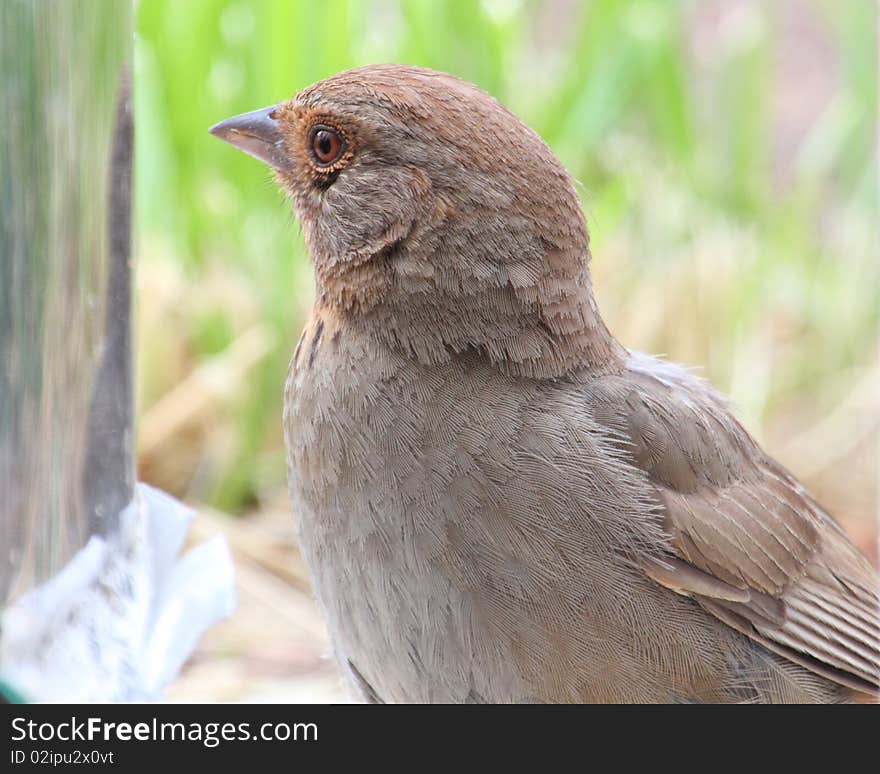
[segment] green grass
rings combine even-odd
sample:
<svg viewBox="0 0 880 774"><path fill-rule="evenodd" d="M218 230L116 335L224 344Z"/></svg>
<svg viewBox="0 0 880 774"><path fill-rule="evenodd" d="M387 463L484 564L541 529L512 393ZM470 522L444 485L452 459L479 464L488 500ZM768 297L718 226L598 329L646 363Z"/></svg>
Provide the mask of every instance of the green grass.
<svg viewBox="0 0 880 774"><path fill-rule="evenodd" d="M805 0L800 9L831 53L827 65L835 69L828 100L806 116L795 139L780 138L780 110L793 90L812 88L809 80L786 79L778 66L789 23L781 3L735 3L712 38L707 34L705 3L594 0L590 2L411 2L143 0L138 4L137 93L137 207L141 294L141 406L148 420L150 407L202 363L220 357L243 332L256 326L272 341L265 355L243 373L230 370L232 383L204 418L175 432L164 451L176 476L161 474L162 460L146 466L159 485L236 512L283 487L281 395L285 369L310 300L311 276L298 228L262 165L207 135L207 127L224 117L283 100L311 82L348 67L384 60L445 69L483 86L537 129L578 179L592 233L597 294L611 326L627 345L705 367L705 374L733 397L751 430L777 445L819 421L843 399L875 360L880 314L880 248L877 235L877 133L876 6L868 0L840 4Z"/></svg>

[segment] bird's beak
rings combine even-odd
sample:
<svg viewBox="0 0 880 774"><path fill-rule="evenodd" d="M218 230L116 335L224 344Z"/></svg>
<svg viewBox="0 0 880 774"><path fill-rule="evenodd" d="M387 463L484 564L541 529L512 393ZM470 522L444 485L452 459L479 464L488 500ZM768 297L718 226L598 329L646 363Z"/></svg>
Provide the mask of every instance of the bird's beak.
<svg viewBox="0 0 880 774"><path fill-rule="evenodd" d="M285 170L289 165L289 160L284 150L284 139L280 129L279 121L274 117L277 106L271 106L235 116L218 123L209 129L210 133L278 170Z"/></svg>

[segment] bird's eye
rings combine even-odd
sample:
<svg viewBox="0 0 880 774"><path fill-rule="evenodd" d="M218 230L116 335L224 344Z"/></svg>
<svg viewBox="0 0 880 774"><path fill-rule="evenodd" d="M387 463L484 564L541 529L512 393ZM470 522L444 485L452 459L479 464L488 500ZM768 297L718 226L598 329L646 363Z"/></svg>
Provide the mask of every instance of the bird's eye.
<svg viewBox="0 0 880 774"><path fill-rule="evenodd" d="M310 151L317 165L321 167L326 167L330 166L340 159L344 152L346 147L345 141L340 133L332 127L320 123L311 128L308 142Z"/></svg>

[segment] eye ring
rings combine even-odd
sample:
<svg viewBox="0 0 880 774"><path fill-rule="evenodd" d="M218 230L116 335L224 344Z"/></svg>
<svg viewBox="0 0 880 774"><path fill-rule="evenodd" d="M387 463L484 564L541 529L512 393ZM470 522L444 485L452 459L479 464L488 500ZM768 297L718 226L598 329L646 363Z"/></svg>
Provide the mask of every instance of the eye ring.
<svg viewBox="0 0 880 774"><path fill-rule="evenodd" d="M334 127L324 124L316 124L309 130L308 141L308 148L314 162L319 168L328 168L338 162L345 152L347 145L342 133Z"/></svg>

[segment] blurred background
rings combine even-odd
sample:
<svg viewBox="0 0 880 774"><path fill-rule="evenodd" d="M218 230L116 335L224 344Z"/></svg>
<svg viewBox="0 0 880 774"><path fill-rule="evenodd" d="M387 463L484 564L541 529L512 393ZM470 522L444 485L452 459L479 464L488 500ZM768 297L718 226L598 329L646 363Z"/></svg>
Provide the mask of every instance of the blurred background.
<svg viewBox="0 0 880 774"><path fill-rule="evenodd" d="M210 632L171 695L178 700L338 700L343 698L295 546L286 496L281 424L282 382L312 296L312 277L298 226L263 165L208 136L208 126L231 115L281 101L312 82L347 68L389 60L450 71L487 89L538 131L577 178L592 236L594 285L606 320L623 344L694 366L733 399L741 419L765 447L798 475L842 522L863 551L876 558L880 411L880 233L878 229L877 6L873 0L702 0L698 2L530 0L325 0L319 4L284 0L140 0L137 7L136 82L136 207L139 476L198 507L197 538L221 530L230 538L238 567L240 600L237 616Z"/></svg>

